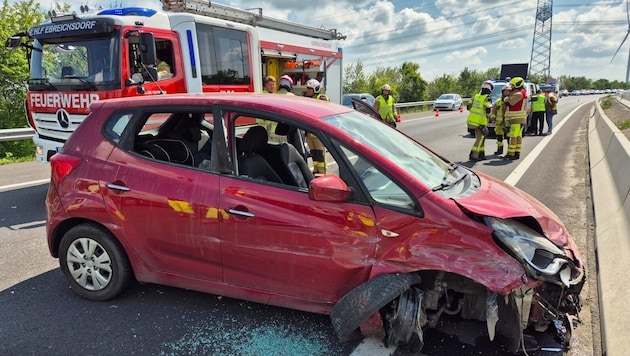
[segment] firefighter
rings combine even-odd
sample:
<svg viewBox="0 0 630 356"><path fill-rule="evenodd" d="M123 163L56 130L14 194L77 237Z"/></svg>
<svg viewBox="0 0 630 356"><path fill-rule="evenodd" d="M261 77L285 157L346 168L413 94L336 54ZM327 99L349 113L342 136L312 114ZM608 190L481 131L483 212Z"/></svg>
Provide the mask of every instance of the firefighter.
<svg viewBox="0 0 630 356"><path fill-rule="evenodd" d="M490 97L490 94L494 86L491 81L485 81L482 85L479 93L474 96L467 120L468 128L473 129L475 136L475 142L468 157L472 161L479 161L485 159L485 138L489 133L487 125L492 113L492 105Z"/></svg>
<svg viewBox="0 0 630 356"><path fill-rule="evenodd" d="M531 118L531 122L528 128L527 133L533 135L541 136L544 127L545 105L545 96L539 88L531 99L532 105L531 104L532 111Z"/></svg>
<svg viewBox="0 0 630 356"><path fill-rule="evenodd" d="M498 98L492 110L493 110L492 115L495 119L495 132L496 136L497 148L495 155L503 155L504 151L504 144L505 130L504 125L505 123L504 118L504 114L503 97L508 96L512 85L508 84L502 88L502 97Z"/></svg>
<svg viewBox="0 0 630 356"><path fill-rule="evenodd" d="M319 81L315 79L309 79L305 84L306 88L306 92L302 94L307 97L319 99L319 100L330 101L326 95L321 93L320 94L321 89L321 85Z"/></svg>
<svg viewBox="0 0 630 356"><path fill-rule="evenodd" d="M381 95L377 96L373 105L374 109L378 112L382 120L392 126L396 128L396 122L397 114L396 109L394 103L394 99L391 95L391 88L389 84L384 84L381 88Z"/></svg>
<svg viewBox="0 0 630 356"><path fill-rule="evenodd" d="M547 135L552 134L553 124L553 115L557 114L557 103L558 101L555 95L549 87L545 91L545 97L544 101L545 109L545 119L547 123L548 128Z"/></svg>
<svg viewBox="0 0 630 356"><path fill-rule="evenodd" d="M320 176L326 174L327 166L326 162L325 147L319 139L313 133L307 133L306 136L307 142L313 162L313 174L316 176ZM305 84L307 90L303 95L311 98L328 101L328 99L324 94L320 94L321 84L315 79L309 79Z"/></svg>
<svg viewBox="0 0 630 356"><path fill-rule="evenodd" d="M510 84L512 88L508 96L502 98L505 106L505 120L510 124L509 133L509 140L507 153L504 158L508 160L515 160L520 158L520 155L522 143L523 126L527 124L527 94L524 88L525 80L520 77L515 77L510 80Z"/></svg>
<svg viewBox="0 0 630 356"><path fill-rule="evenodd" d="M279 88L276 94L294 95L292 92L293 85L293 81L290 76L286 75L282 75L284 76L281 76L278 84Z"/></svg>
<svg viewBox="0 0 630 356"><path fill-rule="evenodd" d="M264 79L264 86L263 93L274 93L275 91L276 84L276 80L274 76L270 75Z"/></svg>

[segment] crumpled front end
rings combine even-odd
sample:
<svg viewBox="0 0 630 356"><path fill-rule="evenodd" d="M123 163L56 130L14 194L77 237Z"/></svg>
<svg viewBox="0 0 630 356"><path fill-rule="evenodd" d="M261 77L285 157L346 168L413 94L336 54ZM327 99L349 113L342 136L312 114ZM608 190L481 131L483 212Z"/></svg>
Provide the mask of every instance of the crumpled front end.
<svg viewBox="0 0 630 356"><path fill-rule="evenodd" d="M547 234L553 234L562 231L564 235L562 248L552 242L542 233L532 228L534 224L532 219L504 219L487 217L483 220L493 229L493 237L499 246L521 263L526 272L527 277L531 278L530 283L509 294L506 298L513 301L513 305L518 311L521 329L513 329L506 325L501 327L501 331L512 342L507 345L513 350L528 349L521 330L527 330L534 334L553 335L556 343L551 349L568 350L572 331L579 319L579 314L582 305L580 295L585 279L584 267L578 256L572 240L561 225L556 229L550 227L549 222L541 229ZM488 320L493 319L493 306L488 302L485 309ZM493 336L492 324L488 321L488 333ZM538 347L548 347L537 342Z"/></svg>

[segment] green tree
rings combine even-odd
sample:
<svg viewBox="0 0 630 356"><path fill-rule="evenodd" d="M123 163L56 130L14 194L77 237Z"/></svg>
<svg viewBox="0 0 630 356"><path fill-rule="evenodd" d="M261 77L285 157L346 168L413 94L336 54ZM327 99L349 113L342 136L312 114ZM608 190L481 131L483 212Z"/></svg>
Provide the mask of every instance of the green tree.
<svg viewBox="0 0 630 356"><path fill-rule="evenodd" d="M445 93L461 93L462 89L459 80L450 74L445 74L435 79L429 84L428 89L428 100L435 100L441 95Z"/></svg>
<svg viewBox="0 0 630 356"><path fill-rule="evenodd" d="M0 90L2 94L0 98L0 129L27 127L26 115L24 105L26 94L26 87L29 76L29 68L27 58L23 50L10 51L4 50L0 52ZM3 41L12 36L42 22L44 17L40 9L40 3L31 0L21 1L11 5L8 0L4 0L0 14L0 37ZM0 142L0 158L11 156L17 157L32 156L34 151L33 142L29 141Z"/></svg>
<svg viewBox="0 0 630 356"><path fill-rule="evenodd" d="M423 101L427 99L427 82L422 77L419 71L419 64L411 62L405 62L401 65L400 72L400 82L398 85L398 102L408 102Z"/></svg>
<svg viewBox="0 0 630 356"><path fill-rule="evenodd" d="M560 76L559 79L562 86L568 90L572 91L573 90L590 89L592 84L590 80L582 76L583 77Z"/></svg>
<svg viewBox="0 0 630 356"><path fill-rule="evenodd" d="M592 83L592 87L595 89L604 90L610 88L610 83L608 80L604 79L598 79Z"/></svg>
<svg viewBox="0 0 630 356"><path fill-rule="evenodd" d="M376 97L381 94L381 88L384 84L388 84L392 89L392 95L397 103L398 102L399 94L398 87L401 82L401 77L400 70L395 68L387 67L389 68L378 68L369 76L368 80L369 92Z"/></svg>
<svg viewBox="0 0 630 356"><path fill-rule="evenodd" d="M489 71L483 72L475 70L471 70L467 67L462 70L459 76L459 82L461 86L461 96L467 98L472 98L475 94L479 93L482 83L486 80L494 78L498 78L498 71L496 76L490 76L491 73Z"/></svg>
<svg viewBox="0 0 630 356"><path fill-rule="evenodd" d="M343 93L361 93L369 91L369 87L368 82L365 75L363 67L363 63L359 60L356 64L352 63L348 65L344 68L344 76L342 86Z"/></svg>

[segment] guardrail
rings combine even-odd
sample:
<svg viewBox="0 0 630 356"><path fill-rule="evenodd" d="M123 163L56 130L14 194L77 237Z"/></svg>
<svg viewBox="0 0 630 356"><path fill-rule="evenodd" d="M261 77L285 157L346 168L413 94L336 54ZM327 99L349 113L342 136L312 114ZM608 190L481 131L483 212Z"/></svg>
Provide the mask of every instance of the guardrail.
<svg viewBox="0 0 630 356"><path fill-rule="evenodd" d="M595 110L590 117L588 127L588 138L591 184L594 205L597 264L596 270L590 273L598 273L601 316L601 326L604 355L624 355L627 351L627 332L630 328L630 322L627 317L627 298L621 290L628 284L627 272L630 268L630 245L627 240L630 235L630 182L627 178L630 174L630 143L626 137L605 114L598 101ZM630 108L630 95L624 93L618 100Z"/></svg>
<svg viewBox="0 0 630 356"><path fill-rule="evenodd" d="M19 140L31 139L34 134L34 130L30 128L17 128L13 129L4 129L0 130L0 142L5 142Z"/></svg>

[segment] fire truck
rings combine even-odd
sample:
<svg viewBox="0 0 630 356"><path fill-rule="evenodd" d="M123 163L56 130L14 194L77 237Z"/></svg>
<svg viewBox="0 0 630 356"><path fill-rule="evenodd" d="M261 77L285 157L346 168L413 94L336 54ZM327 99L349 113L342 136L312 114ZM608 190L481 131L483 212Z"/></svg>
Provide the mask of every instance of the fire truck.
<svg viewBox="0 0 630 356"><path fill-rule="evenodd" d="M82 14L54 14L42 24L10 37L6 42L7 49L24 48L30 64L26 109L28 123L35 131L36 160L46 162L56 153L89 113L89 105L97 100L143 95L161 95L174 93L261 92L263 79L268 75L279 77L286 74L293 78L295 94L301 95L308 79L314 78L322 82L322 91L334 102L341 103L343 50L337 43L346 38L334 29L323 29L262 16L262 9L244 10L200 0L162 0L163 11L136 7L111 8L94 11L81 6Z"/></svg>

